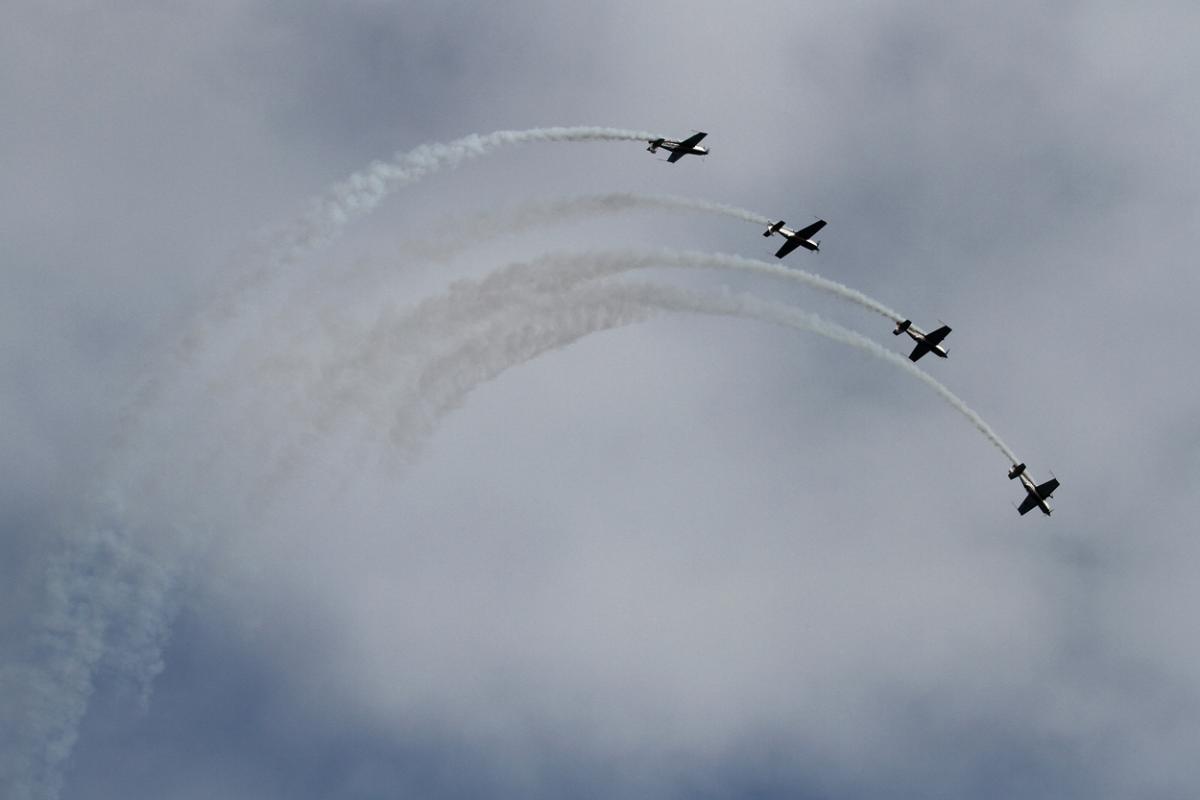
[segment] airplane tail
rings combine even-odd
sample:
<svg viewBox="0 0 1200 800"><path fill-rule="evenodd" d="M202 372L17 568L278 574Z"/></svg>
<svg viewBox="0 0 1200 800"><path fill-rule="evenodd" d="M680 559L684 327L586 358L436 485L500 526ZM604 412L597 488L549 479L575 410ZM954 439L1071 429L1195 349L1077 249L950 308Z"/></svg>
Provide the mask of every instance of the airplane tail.
<svg viewBox="0 0 1200 800"><path fill-rule="evenodd" d="M814 247L813 248L814 252L818 252L820 251L820 247L821 241L816 239L813 243Z"/></svg>
<svg viewBox="0 0 1200 800"><path fill-rule="evenodd" d="M898 336L907 331L911 324L911 320L906 319L902 322L898 323L896 328L893 332L894 335Z"/></svg>
<svg viewBox="0 0 1200 800"><path fill-rule="evenodd" d="M1012 469L1008 473L1008 478L1011 480L1016 478L1022 474L1027 466L1023 463L1015 464Z"/></svg>
<svg viewBox="0 0 1200 800"><path fill-rule="evenodd" d="M763 234L764 237L769 237L778 232L782 228L785 223L783 219L770 225Z"/></svg>
<svg viewBox="0 0 1200 800"><path fill-rule="evenodd" d="M655 140L648 140L649 147L648 145L647 151L653 153L664 143L664 139L657 139Z"/></svg>

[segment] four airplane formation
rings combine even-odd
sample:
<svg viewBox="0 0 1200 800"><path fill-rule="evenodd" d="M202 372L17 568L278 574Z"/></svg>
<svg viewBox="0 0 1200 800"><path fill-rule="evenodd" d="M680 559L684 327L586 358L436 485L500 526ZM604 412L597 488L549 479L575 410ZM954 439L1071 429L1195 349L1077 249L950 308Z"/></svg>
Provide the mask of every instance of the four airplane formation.
<svg viewBox="0 0 1200 800"><path fill-rule="evenodd" d="M1008 475L1010 480L1019 478L1027 496L1017 508L1019 514L1024 515L1036 507L1049 516L1052 511L1048 501L1060 484L1055 477L1038 485L1025 473L1026 464L1014 464ZM823 219L817 221L799 230L789 229L782 220L770 224L762 236L780 235L786 240L775 254L780 260L800 247L819 253L820 241L811 238L827 224ZM940 345L952 329L944 324L935 330L926 333L906 319L898 324L893 334L897 336L905 333L917 343L909 357L914 363L930 352L941 358L948 358L948 351ZM652 153L661 148L670 152L667 161L673 163L687 155L707 156L710 151L698 143L706 137L707 132L695 132L692 136L679 140L661 138L649 140L647 150Z"/></svg>

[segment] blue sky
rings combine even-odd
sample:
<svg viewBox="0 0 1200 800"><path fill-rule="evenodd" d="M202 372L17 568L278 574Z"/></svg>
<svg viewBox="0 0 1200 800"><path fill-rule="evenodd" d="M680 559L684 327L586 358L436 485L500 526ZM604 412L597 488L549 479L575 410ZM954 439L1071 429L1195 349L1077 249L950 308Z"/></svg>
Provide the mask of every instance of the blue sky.
<svg viewBox="0 0 1200 800"><path fill-rule="evenodd" d="M0 779L12 798L753 797L1187 797L1200 782L1192 752L1200 730L1200 651L1193 635L1200 434L1192 350L1197 212L1196 12L1185 3L1130 10L1119 4L662 4L284 3L229 0L204 7L14 3L0 13L0 158L4 291L0 301ZM858 288L924 325L951 323L950 359L921 364L987 419L1041 480L1053 469L1062 481L1053 518L1017 517L1006 462L970 425L911 376L837 342L748 320L666 312L569 341L570 325L602 327L587 294L506 287L468 305L485 275L546 254L671 247L773 260L774 243L742 219L650 208L583 218L555 212L509 233L500 222L573 196L614 192L679 195L739 206L798 225L814 215L828 220L821 254L795 253L786 262ZM338 180L425 143L554 124L710 134L711 157L659 164L638 141L522 144L403 186L329 242L270 269L273 237ZM660 269L621 277L710 293L729 289L812 311L906 353L887 320L800 286L746 273Z"/></svg>

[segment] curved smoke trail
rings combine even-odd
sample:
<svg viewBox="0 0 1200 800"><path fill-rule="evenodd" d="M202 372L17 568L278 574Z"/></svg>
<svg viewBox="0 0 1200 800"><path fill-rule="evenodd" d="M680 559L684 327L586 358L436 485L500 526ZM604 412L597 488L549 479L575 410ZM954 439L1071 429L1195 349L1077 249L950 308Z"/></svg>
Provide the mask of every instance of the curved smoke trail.
<svg viewBox="0 0 1200 800"><path fill-rule="evenodd" d="M227 329L239 315L246 295L274 278L285 267L294 264L316 248L333 242L351 221L374 210L390 193L443 169L453 169L470 160L482 157L504 147L539 142L644 141L662 137L652 132L599 126L557 126L517 130L500 130L485 134L471 134L448 142L428 143L397 153L388 161L376 161L327 188L323 193L310 201L308 210L267 238L265 257L250 258L259 265L242 273L200 313L194 329L180 340L171 359L187 367L211 340L210 329ZM123 442L136 425L135 417L152 405L161 387L161 380L150 375L136 391L121 424L117 439Z"/></svg>
<svg viewBox="0 0 1200 800"><path fill-rule="evenodd" d="M656 209L707 213L764 225L769 223L769 218L736 206L674 195L616 192L558 198L547 201L533 201L510 207L486 210L440 224L428 238L402 242L396 248L407 260L446 261L461 253L503 236L565 221L642 209ZM339 279L360 282L394 277L395 269L388 265L359 265L341 273ZM746 260L773 276L802 281L810 279L836 286L835 283L798 269L783 270L779 265ZM322 275L312 282L307 295L292 299L306 309L323 294L327 276ZM281 322L299 313L293 304L276 310L273 324L282 329ZM868 308L899 322L903 317L872 300ZM444 296L433 305L455 305L463 298ZM462 309L460 315L477 313L470 309ZM387 290L381 285L376 287L381 294Z"/></svg>
<svg viewBox="0 0 1200 800"><path fill-rule="evenodd" d="M665 285L608 283L583 286L555 296L528 297L446 355L427 365L412 384L407 408L402 408L390 436L397 446L415 447L445 414L457 406L472 389L504 372L541 354L565 346L589 334L642 321L653 311L683 312L744 318L811 332L851 346L890 363L922 381L965 418L1013 464L1018 459L993 429L957 395L903 356L893 352L866 337L812 313L745 294L704 292Z"/></svg>
<svg viewBox="0 0 1200 800"><path fill-rule="evenodd" d="M484 210L457 218L450 222L437 225L428 238L403 242L396 248L406 256L431 261L446 260L462 251L502 236L519 233L536 227L568 221L644 209L676 211L693 211L723 216L760 225L770 224L771 220L761 214L731 205L674 195L627 192L616 192L571 196L545 201L535 200L518 205Z"/></svg>
<svg viewBox="0 0 1200 800"><path fill-rule="evenodd" d="M38 684L27 696L29 717L37 719L24 730L20 755L0 757L0 766L14 798L57 796L63 765L69 756L92 689L95 669L105 662L139 676L145 691L158 669L170 615L170 587L177 582L184 544L173 557L163 557L120 525L96 524L95 534L53 566L58 575L47 589L53 600L37 628L36 661L49 663L26 674L20 670L6 670L3 680ZM578 127L504 131L466 137L446 143L423 145L385 162L377 162L335 185L313 203L309 211L274 240L265 267L248 273L228 299L235 301L244 290L269 279L280 268L336 237L350 221L376 207L389 193L442 169L450 169L502 147L529 142L631 140L657 138L653 133L606 128ZM195 352L213 348L202 326L183 348ZM207 321L236 312L236 302L217 306ZM747 212L741 218L763 224L765 220ZM597 317L579 324L595 328L602 321ZM647 311L626 311L630 322ZM153 436L143 435L141 444L154 446ZM738 216L739 211L728 207L722 212ZM542 338L532 336L526 350ZM597 306L596 315L609 314Z"/></svg>
<svg viewBox="0 0 1200 800"><path fill-rule="evenodd" d="M316 246L332 240L349 221L371 211L388 195L403 185L411 184L436 171L455 168L465 161L485 156L499 148L533 142L643 141L660 137L651 132L606 127L578 126L495 131L487 134L472 134L449 142L426 144L405 152L397 153L390 161L378 161L330 187L323 196L313 201L310 211L290 226L276 242L275 256L286 260L296 258Z"/></svg>
<svg viewBox="0 0 1200 800"><path fill-rule="evenodd" d="M445 292L428 299L406 311L386 311L368 333L353 332L355 342L325 348L335 359L315 366L293 358L290 363L277 362L272 366L309 373L311 382L305 393L319 399L313 415L321 429L328 429L334 417L347 407L366 409L380 406L369 397L380 389L378 382L395 373L392 361L401 350L410 359L429 358L465 334L472 335L494 315L525 295L559 296L582 283L635 270L663 267L681 269L729 269L804 284L861 306L896 322L904 318L871 297L831 280L810 273L731 255L664 249L658 250L619 250L574 254L551 254L530 261L511 264L478 279L462 279L451 284ZM347 358L340 355L355 347L354 356Z"/></svg>
<svg viewBox="0 0 1200 800"><path fill-rule="evenodd" d="M64 769L78 737L79 726L92 696L96 670L109 670L132 681L144 706L151 684L163 668L162 653L168 639L187 543L173 541L166 546L175 554L163 554L129 531L128 524L94 519L63 539L61 553L46 567L44 584L45 604L31 621L34 632L23 653L2 668L3 697L14 699L1 739L5 750L0 756L0 786L4 797L16 800L39 800L60 796Z"/></svg>
<svg viewBox="0 0 1200 800"><path fill-rule="evenodd" d="M893 321L901 321L905 318L887 306L862 292L835 281L809 272L734 255L665 249L655 250L618 250L576 254L549 254L539 261L543 263L581 272L590 277L610 275L630 270L657 267L684 269L728 269L758 274L787 281L797 282L860 306Z"/></svg>

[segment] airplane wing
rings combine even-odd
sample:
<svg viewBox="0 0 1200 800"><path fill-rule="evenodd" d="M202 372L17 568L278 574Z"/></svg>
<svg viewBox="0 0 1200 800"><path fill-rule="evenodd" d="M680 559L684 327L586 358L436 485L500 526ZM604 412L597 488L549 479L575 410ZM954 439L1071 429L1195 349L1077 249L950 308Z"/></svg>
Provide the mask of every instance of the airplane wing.
<svg viewBox="0 0 1200 800"><path fill-rule="evenodd" d="M680 142L675 148L667 160L672 163L677 161L684 156L690 153L692 148L706 136L706 132L698 132Z"/></svg>
<svg viewBox="0 0 1200 800"><path fill-rule="evenodd" d="M1018 511L1020 515L1024 515L1033 509L1037 507L1038 503L1037 499L1032 495L1027 495L1026 499L1018 506Z"/></svg>
<svg viewBox="0 0 1200 800"><path fill-rule="evenodd" d="M911 361L915 362L917 361L932 349L932 345L927 341L918 341L909 357Z"/></svg>
<svg viewBox="0 0 1200 800"><path fill-rule="evenodd" d="M925 335L926 340L932 347L938 344L952 331L949 326L943 325L943 326Z"/></svg>
<svg viewBox="0 0 1200 800"><path fill-rule="evenodd" d="M803 240L807 240L824 227L827 223L823 220L818 220L812 224L796 232L796 235Z"/></svg>
<svg viewBox="0 0 1200 800"><path fill-rule="evenodd" d="M1036 489L1039 495L1044 499L1050 498L1053 492L1058 488L1059 484L1058 480L1055 477L1044 483L1037 486Z"/></svg>
<svg viewBox="0 0 1200 800"><path fill-rule="evenodd" d="M801 246L805 244L806 240L797 235L787 238L774 256L781 259Z"/></svg>

